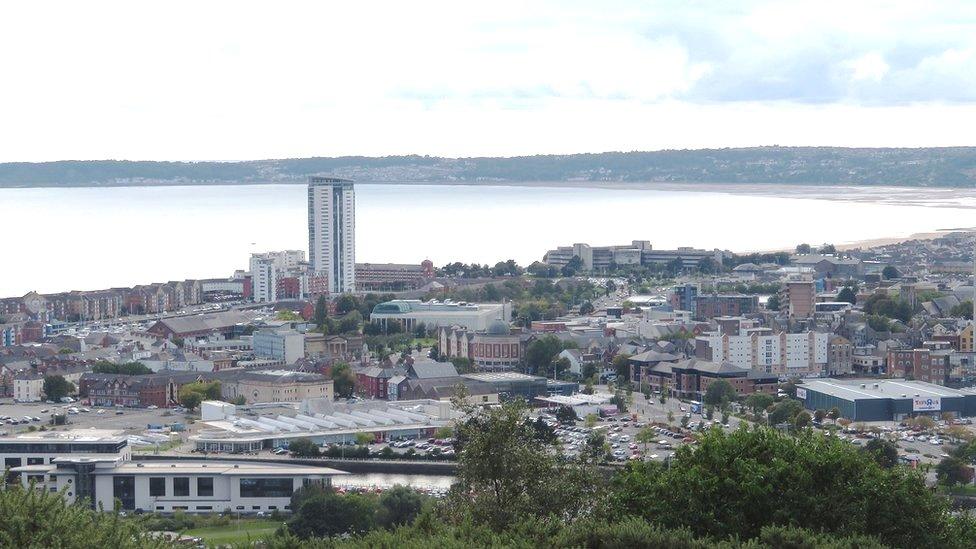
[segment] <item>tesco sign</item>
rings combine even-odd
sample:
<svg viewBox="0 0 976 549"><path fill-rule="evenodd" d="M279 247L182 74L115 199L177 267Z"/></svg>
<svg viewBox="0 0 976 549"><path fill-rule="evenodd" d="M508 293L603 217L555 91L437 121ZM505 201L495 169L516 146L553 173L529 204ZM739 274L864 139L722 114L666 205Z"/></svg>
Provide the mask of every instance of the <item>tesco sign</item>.
<svg viewBox="0 0 976 549"><path fill-rule="evenodd" d="M926 397L922 398L913 398L913 411L937 411L941 410L941 397Z"/></svg>

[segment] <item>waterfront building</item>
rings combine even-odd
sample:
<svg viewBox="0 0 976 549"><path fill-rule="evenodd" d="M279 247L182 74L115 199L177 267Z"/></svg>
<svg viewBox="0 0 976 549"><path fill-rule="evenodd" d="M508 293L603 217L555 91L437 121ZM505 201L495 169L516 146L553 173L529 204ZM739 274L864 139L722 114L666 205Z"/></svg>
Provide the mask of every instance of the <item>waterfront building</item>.
<svg viewBox="0 0 976 549"><path fill-rule="evenodd" d="M377 321L384 325L393 320L398 321L403 329L409 331L422 324L428 329L436 329L442 326L458 325L473 331L486 330L490 324L497 320L506 320L511 318L511 303L499 303L477 304L462 302L432 300L427 302L416 300L393 300L376 305L370 315L370 321Z"/></svg>
<svg viewBox="0 0 976 549"><path fill-rule="evenodd" d="M315 276L324 278L327 282L327 293L334 294L355 291L355 195L352 181L329 177L311 176L308 182L308 216L310 269Z"/></svg>

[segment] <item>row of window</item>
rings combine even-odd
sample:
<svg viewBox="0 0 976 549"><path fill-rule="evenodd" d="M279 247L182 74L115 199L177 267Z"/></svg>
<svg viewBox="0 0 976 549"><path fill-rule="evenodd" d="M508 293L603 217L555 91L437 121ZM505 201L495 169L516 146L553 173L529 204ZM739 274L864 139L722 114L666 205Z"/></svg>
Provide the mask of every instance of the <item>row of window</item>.
<svg viewBox="0 0 976 549"><path fill-rule="evenodd" d="M190 494L190 477L173 477L173 497L188 497ZM166 477L150 477L149 482L149 495L153 497L166 497ZM197 497L206 497L213 496L214 490L214 486L213 477L197 477Z"/></svg>

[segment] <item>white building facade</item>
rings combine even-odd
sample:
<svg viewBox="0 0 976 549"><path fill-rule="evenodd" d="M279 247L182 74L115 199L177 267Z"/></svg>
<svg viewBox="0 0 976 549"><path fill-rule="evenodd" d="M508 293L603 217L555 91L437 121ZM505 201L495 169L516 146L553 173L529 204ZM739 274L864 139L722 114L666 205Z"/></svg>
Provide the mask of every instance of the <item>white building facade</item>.
<svg viewBox="0 0 976 549"><path fill-rule="evenodd" d="M277 275L278 271L276 267L274 259L263 254L252 254L250 261L250 267L252 287L252 298L254 302L271 302L276 300Z"/></svg>
<svg viewBox="0 0 976 549"><path fill-rule="evenodd" d="M327 289L330 294L353 292L355 288L355 197L353 181L327 177L313 176L309 178L308 198L309 260L313 275L327 280Z"/></svg>
<svg viewBox="0 0 976 549"><path fill-rule="evenodd" d="M777 334L753 333L742 335L707 335L698 337L699 347L707 350L699 357L715 361L727 361L739 367L759 370L764 372L791 376L820 375L825 371L829 356L828 351L831 334L816 332L790 333L781 332Z"/></svg>

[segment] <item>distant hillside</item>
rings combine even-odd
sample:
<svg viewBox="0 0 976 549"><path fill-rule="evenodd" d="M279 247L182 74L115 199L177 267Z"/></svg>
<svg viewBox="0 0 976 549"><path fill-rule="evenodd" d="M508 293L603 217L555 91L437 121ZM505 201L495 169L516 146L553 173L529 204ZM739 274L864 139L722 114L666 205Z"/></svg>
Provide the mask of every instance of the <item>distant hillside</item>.
<svg viewBox="0 0 976 549"><path fill-rule="evenodd" d="M191 184L301 183L309 174L326 173L365 182L446 182L571 181L745 183L781 183L827 185L871 185L953 187L976 187L976 147L901 149L863 149L816 147L765 147L755 148L526 156L507 158L449 158L414 156L312 158L226 162L70 161L0 164L0 187L152 185Z"/></svg>

